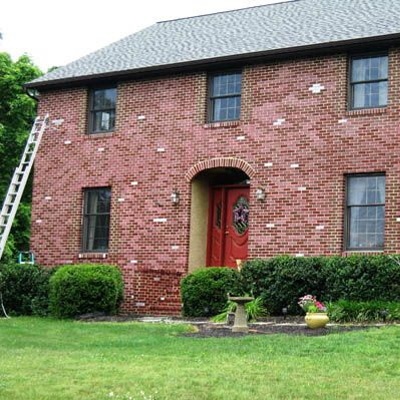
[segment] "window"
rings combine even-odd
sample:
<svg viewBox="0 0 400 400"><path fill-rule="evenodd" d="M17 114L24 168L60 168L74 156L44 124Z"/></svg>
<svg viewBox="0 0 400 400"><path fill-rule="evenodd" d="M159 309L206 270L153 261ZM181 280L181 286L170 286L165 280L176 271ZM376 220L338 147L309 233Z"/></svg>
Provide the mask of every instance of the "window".
<svg viewBox="0 0 400 400"><path fill-rule="evenodd" d="M240 118L241 98L241 72L232 72L230 73L224 73L212 75L209 82L209 121L214 122L234 120L238 120Z"/></svg>
<svg viewBox="0 0 400 400"><path fill-rule="evenodd" d="M374 55L376 56L362 57L352 57L350 65L350 109L356 109L382 107L387 106L388 94L388 55Z"/></svg>
<svg viewBox="0 0 400 400"><path fill-rule="evenodd" d="M346 215L347 249L352 250L376 250L383 249L384 245L385 200L385 175L356 175L347 177L347 211Z"/></svg>
<svg viewBox="0 0 400 400"><path fill-rule="evenodd" d="M108 251L110 217L110 212L111 188L97 188L95 189L88 189L84 190L83 231L83 251L89 252L104 251Z"/></svg>
<svg viewBox="0 0 400 400"><path fill-rule="evenodd" d="M100 88L98 89L93 89L91 93L90 102L89 133L100 133L113 131L115 126L115 117L117 88Z"/></svg>

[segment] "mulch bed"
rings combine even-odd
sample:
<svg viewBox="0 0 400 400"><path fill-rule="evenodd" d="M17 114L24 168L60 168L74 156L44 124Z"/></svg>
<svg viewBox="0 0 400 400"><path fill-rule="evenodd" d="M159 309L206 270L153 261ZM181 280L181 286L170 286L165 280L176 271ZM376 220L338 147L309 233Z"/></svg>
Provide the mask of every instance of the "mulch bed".
<svg viewBox="0 0 400 400"><path fill-rule="evenodd" d="M316 336L321 336L338 333L355 331L375 328L379 328L379 326L356 325L348 325L344 326L340 325L332 325L325 328L317 329L309 329L306 325L296 324L249 324L249 335L282 334L293 335ZM194 332L185 334L184 336L199 338L204 338L215 337L219 338L224 337L241 337L247 335L244 333L234 333L230 327L224 325L208 324L195 324L196 331Z"/></svg>
<svg viewBox="0 0 400 400"><path fill-rule="evenodd" d="M289 316L285 318L281 317L269 317L261 319L260 324L249 324L249 331L248 335L258 335L279 334L293 335L316 336L322 336L332 334L378 328L383 325L330 325L325 328L317 329L309 329L304 323L304 317ZM89 314L81 316L77 319L81 321L92 322L127 322L131 321L144 322L181 323L191 324L194 328L193 332L184 334L185 337L202 338L217 337L215 338L232 337L242 337L248 334L242 333L236 333L232 332L232 327L222 324L211 323L207 318L197 318L185 319L174 317L155 317L125 316L120 315L116 316L109 316L99 313L94 314Z"/></svg>

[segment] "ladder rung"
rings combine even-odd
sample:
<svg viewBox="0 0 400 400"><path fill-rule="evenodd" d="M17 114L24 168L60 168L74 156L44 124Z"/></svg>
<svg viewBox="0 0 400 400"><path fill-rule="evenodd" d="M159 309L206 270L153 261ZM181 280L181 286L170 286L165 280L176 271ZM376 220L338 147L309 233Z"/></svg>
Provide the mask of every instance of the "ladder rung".
<svg viewBox="0 0 400 400"><path fill-rule="evenodd" d="M10 229L14 219L15 213L19 204L21 196L25 187L29 173L34 161L37 148L40 143L42 135L47 127L47 122L49 117L48 114L42 119L38 116L34 122L31 130L26 142L23 155L22 155L19 166L17 167L11 180L11 183L8 189L0 216L0 260L2 258L5 243L8 237Z"/></svg>

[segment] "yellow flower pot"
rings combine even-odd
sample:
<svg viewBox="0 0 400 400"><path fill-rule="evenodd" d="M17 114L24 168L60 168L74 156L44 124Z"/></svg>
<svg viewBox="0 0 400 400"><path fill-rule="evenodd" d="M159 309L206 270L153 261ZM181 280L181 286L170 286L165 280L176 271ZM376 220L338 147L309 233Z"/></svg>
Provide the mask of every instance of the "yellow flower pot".
<svg viewBox="0 0 400 400"><path fill-rule="evenodd" d="M305 317L305 321L309 329L316 329L325 327L329 320L327 313L307 313Z"/></svg>

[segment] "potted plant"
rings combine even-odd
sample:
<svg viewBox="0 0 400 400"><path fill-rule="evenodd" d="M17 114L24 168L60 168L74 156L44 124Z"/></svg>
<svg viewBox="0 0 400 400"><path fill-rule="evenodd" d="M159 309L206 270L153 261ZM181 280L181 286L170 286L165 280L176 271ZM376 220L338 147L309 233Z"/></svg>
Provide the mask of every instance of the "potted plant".
<svg viewBox="0 0 400 400"><path fill-rule="evenodd" d="M316 299L316 296L308 295L299 298L298 305L306 312L305 321L308 327L312 329L323 328L329 322L329 318L327 314L327 309L325 305L321 302Z"/></svg>

